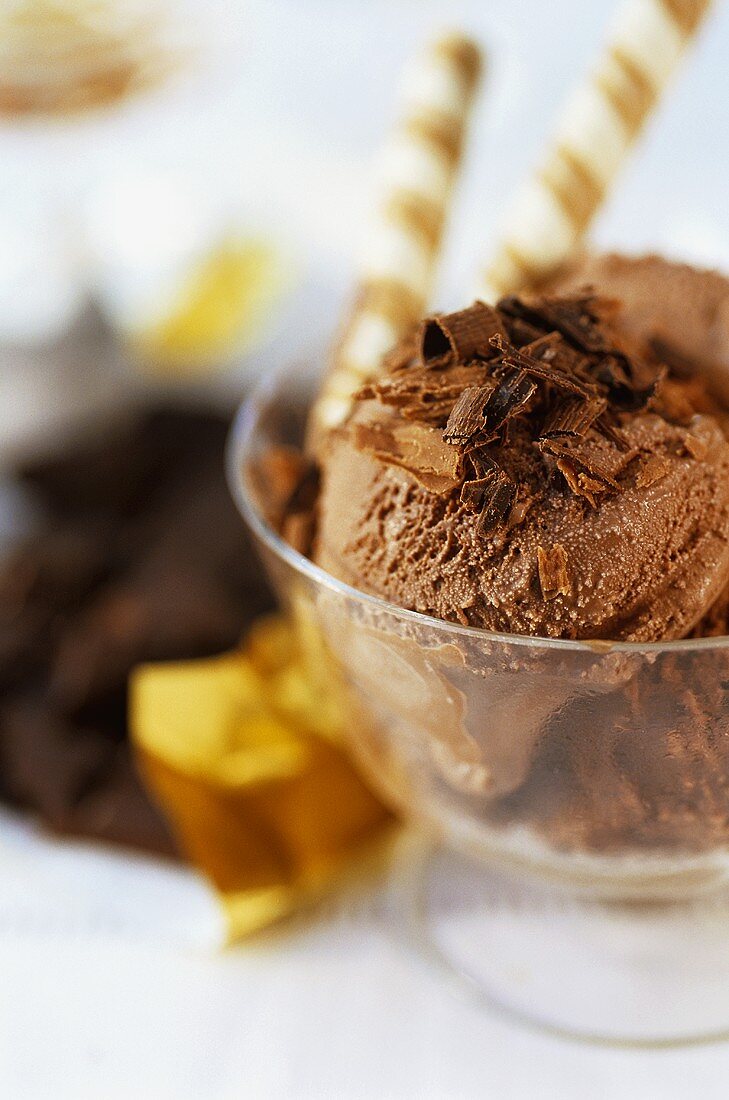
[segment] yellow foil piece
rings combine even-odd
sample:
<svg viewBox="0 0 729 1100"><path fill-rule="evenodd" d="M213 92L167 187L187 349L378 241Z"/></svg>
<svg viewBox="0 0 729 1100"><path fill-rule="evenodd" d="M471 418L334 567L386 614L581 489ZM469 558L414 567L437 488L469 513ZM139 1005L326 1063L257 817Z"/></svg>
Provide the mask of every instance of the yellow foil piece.
<svg viewBox="0 0 729 1100"><path fill-rule="evenodd" d="M390 815L365 785L340 745L341 711L321 691L306 674L292 627L274 616L256 625L243 650L212 659L140 667L131 683L131 728L145 780L166 814L185 854L210 880L221 897L230 941L259 930L321 892L390 821Z"/></svg>
<svg viewBox="0 0 729 1100"><path fill-rule="evenodd" d="M273 247L264 241L231 239L224 241L187 274L171 306L164 315L133 335L131 339L132 349L149 367L167 375L198 376L224 364L234 355L248 348L259 339L274 306L283 291L283 278L278 257Z"/></svg>

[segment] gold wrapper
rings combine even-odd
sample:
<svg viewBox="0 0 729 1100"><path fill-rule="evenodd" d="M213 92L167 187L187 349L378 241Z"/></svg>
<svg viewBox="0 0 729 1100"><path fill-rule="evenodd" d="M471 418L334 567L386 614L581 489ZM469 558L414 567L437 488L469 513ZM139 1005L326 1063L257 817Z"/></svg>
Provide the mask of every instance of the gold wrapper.
<svg viewBox="0 0 729 1100"><path fill-rule="evenodd" d="M339 743L342 709L307 676L292 628L276 616L257 625L242 650L211 659L140 667L133 676L131 687L131 729L144 779L165 813L185 854L209 879L220 896L231 941L256 931L284 916L325 889L365 846L382 832L392 818L365 785Z"/></svg>

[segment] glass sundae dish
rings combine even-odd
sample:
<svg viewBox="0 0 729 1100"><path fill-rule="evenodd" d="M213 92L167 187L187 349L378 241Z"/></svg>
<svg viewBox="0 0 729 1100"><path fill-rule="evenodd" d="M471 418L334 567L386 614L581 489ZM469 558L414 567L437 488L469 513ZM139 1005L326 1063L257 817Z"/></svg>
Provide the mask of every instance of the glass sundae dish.
<svg viewBox="0 0 729 1100"><path fill-rule="evenodd" d="M349 420L318 448L318 474L298 457L312 394L299 374L286 373L263 385L240 416L231 451L232 481L273 580L308 638L313 668L347 695L351 748L381 794L408 818L425 824L446 846L409 865L408 920L431 954L494 1003L558 1029L596 1037L648 1042L703 1037L729 1027L726 882L729 865L729 639L725 636L729 561L729 455L720 380L729 345L716 323L729 299L729 285L721 277L659 260L609 257L587 262L592 290L581 290L585 272L573 271L557 296L523 296L429 320L391 355L386 372L361 390ZM621 283L622 308L600 295ZM685 310L666 310L684 294Z"/></svg>

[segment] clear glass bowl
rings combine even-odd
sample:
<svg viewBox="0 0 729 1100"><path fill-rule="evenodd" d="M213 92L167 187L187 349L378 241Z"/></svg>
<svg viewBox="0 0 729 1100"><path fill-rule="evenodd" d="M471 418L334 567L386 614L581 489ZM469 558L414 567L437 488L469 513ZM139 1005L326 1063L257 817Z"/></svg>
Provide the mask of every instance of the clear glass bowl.
<svg viewBox="0 0 729 1100"><path fill-rule="evenodd" d="M401 609L341 583L287 545L267 522L266 457L273 445L300 444L312 383L295 370L264 381L238 415L230 448L231 484L282 601L297 618L319 674L331 678L332 689L347 692L350 746L375 787L407 819L425 824L442 844L409 854L396 888L407 927L431 955L489 1001L552 1028L594 1038L645 1043L692 1040L729 1031L729 638L716 638L651 645L569 642L487 633Z"/></svg>

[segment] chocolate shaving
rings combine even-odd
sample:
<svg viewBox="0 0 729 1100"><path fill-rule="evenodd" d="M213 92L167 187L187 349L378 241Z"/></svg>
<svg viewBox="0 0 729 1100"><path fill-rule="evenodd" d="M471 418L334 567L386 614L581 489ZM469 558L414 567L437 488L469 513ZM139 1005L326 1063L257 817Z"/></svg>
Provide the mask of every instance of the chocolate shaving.
<svg viewBox="0 0 729 1100"><path fill-rule="evenodd" d="M467 444L485 425L485 408L493 392L491 387L480 386L465 388L456 402L449 416L443 438L449 444Z"/></svg>
<svg viewBox="0 0 729 1100"><path fill-rule="evenodd" d="M541 362L550 364L553 368L569 375L581 373L583 369L589 362L589 358L568 344L560 333L556 331L552 331L538 337L519 349L524 354L530 355ZM582 380L587 384L591 385L591 379L584 375Z"/></svg>
<svg viewBox="0 0 729 1100"><path fill-rule="evenodd" d="M578 395L589 396L596 392L593 385L563 371L556 369L554 364L545 363L531 355L523 349L518 349L498 335L492 338L492 344L503 356L502 362L504 366L522 370L556 387Z"/></svg>
<svg viewBox="0 0 729 1100"><path fill-rule="evenodd" d="M489 476L493 472L498 471L500 468L497 464L487 453L484 447L469 450L467 457L468 463L475 475L475 480L481 480Z"/></svg>
<svg viewBox="0 0 729 1100"><path fill-rule="evenodd" d="M496 433L512 417L522 410L535 393L537 388L536 384L523 370L515 369L506 374L489 396L484 409L484 428L489 433Z"/></svg>
<svg viewBox="0 0 729 1100"><path fill-rule="evenodd" d="M460 497L460 501L469 511L476 512L480 512L483 508L494 486L495 478L486 478L480 480L465 482L461 488Z"/></svg>
<svg viewBox="0 0 729 1100"><path fill-rule="evenodd" d="M438 315L428 319L423 323L421 335L421 355L424 366L431 369L445 366L455 362L465 363L475 359L492 359L495 353L490 344L490 338L497 334L507 336L503 323L496 310L482 302L478 301L467 309L446 315Z"/></svg>
<svg viewBox="0 0 729 1100"><path fill-rule="evenodd" d="M562 473L570 488L576 494L584 497L595 507L597 495L618 491L620 487L618 483L592 455L576 448L571 448L555 439L541 440L538 445L541 451L555 458L557 469Z"/></svg>
<svg viewBox="0 0 729 1100"><path fill-rule="evenodd" d="M602 359L595 370L595 376L597 380L608 387L613 394L621 394L623 390L629 390L631 386L631 381L624 361L613 356Z"/></svg>
<svg viewBox="0 0 729 1100"><path fill-rule="evenodd" d="M656 455L650 455L642 463L637 473L635 483L637 488L646 488L660 480L670 471L670 462L664 457Z"/></svg>
<svg viewBox="0 0 729 1100"><path fill-rule="evenodd" d="M508 320L508 330L511 341L516 347L521 347L535 341L543 335L543 330L528 322L522 319L511 316Z"/></svg>
<svg viewBox="0 0 729 1100"><path fill-rule="evenodd" d="M620 486L600 462L591 454L583 448L571 446L556 439L542 440L538 444L541 451L559 459L565 458L571 460L587 473L604 482L607 487L617 490Z"/></svg>
<svg viewBox="0 0 729 1100"><path fill-rule="evenodd" d="M576 396L571 396L565 398L552 409L546 419L541 435L542 439L566 435L580 438L585 436L587 432L598 418L607 408L607 399L595 397L586 400Z"/></svg>
<svg viewBox="0 0 729 1100"><path fill-rule="evenodd" d="M461 488L460 500L470 511L482 511L497 483L505 477L504 473L496 463L485 456L481 456L478 467L478 475L476 479L466 481Z"/></svg>
<svg viewBox="0 0 729 1100"><path fill-rule="evenodd" d="M499 304L500 309L519 318L543 324L550 329L556 329L580 348L589 353L606 353L613 349L611 344L607 341L594 310L596 299L592 294L586 296L569 298L531 297L503 299Z"/></svg>
<svg viewBox="0 0 729 1100"><path fill-rule="evenodd" d="M377 399L383 404L398 408L405 419L422 422L437 427L445 427L452 408L465 388L486 384L491 385L486 369L482 366L453 367L445 371L432 371L417 367L367 383L357 394L357 400Z"/></svg>
<svg viewBox="0 0 729 1100"><path fill-rule="evenodd" d="M614 406L625 411L637 411L648 406L658 394L666 376L666 367L655 368L634 357L627 366L627 371L622 372L628 376L627 383L618 382L610 387L610 397Z"/></svg>
<svg viewBox="0 0 729 1100"><path fill-rule="evenodd" d="M561 545L557 544L551 548L546 549L541 546L537 546L537 557L540 586L545 600L550 600L559 595L569 595L571 589L567 563L567 554Z"/></svg>
<svg viewBox="0 0 729 1100"><path fill-rule="evenodd" d="M487 537L506 524L517 496L517 486L502 474L496 481L491 491L484 500L483 509L477 524L477 533L482 537Z"/></svg>
<svg viewBox="0 0 729 1100"><path fill-rule="evenodd" d="M563 475L567 483L574 494L585 498L593 507L597 507L597 497L607 492L608 488L603 482L594 478L584 470L579 469L576 464L566 459L559 459L556 464L558 469Z"/></svg>

